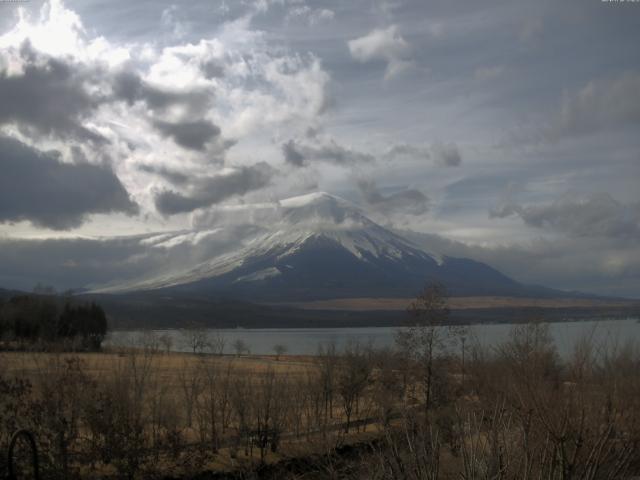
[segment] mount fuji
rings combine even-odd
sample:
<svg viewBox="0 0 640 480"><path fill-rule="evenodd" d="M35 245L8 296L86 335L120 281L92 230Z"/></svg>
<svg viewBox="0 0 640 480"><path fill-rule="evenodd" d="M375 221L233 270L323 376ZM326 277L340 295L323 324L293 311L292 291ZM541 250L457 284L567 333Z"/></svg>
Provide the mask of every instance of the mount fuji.
<svg viewBox="0 0 640 480"><path fill-rule="evenodd" d="M176 295L181 293L212 298L231 298L275 302L360 297L412 297L428 281L442 282L452 296L555 296L562 293L540 287L525 286L485 264L469 259L444 256L425 250L369 219L358 206L328 193L312 193L271 204L231 207L220 211L214 225L225 225L198 234L206 237L206 241L217 241L225 245L203 260L155 272L137 280L95 288L92 293L126 293L152 291ZM146 239L151 246L160 248L179 243L185 233L160 235ZM224 243L221 238L234 239Z"/></svg>

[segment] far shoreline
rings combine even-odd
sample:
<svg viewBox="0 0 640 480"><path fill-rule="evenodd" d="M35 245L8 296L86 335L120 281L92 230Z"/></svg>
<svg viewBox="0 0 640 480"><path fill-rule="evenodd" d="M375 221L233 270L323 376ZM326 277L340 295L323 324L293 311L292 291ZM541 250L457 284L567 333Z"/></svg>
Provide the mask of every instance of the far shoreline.
<svg viewBox="0 0 640 480"><path fill-rule="evenodd" d="M606 311L572 312L574 313L542 310L523 315L512 311L510 316L506 312L502 312L497 316L490 316L497 313L495 308L490 311L482 312L489 316L480 320L474 321L468 318L458 318L452 313L453 320L439 325L443 327L452 326L514 325L519 325L529 323L573 323L593 321L622 321L626 320L640 322L640 308L630 312L620 311L616 312ZM209 330L239 331L246 330L319 330L385 328L401 328L410 325L405 321L397 321L364 323L336 322L331 321L321 325L302 323L298 325L265 325L233 326L206 324L194 326L193 323L187 321L182 325L158 326L153 325L110 328L110 332L131 332L183 330L189 330L195 328L203 328ZM374 311L378 314L383 313L397 313L397 311ZM335 310L328 310L325 312L343 312Z"/></svg>

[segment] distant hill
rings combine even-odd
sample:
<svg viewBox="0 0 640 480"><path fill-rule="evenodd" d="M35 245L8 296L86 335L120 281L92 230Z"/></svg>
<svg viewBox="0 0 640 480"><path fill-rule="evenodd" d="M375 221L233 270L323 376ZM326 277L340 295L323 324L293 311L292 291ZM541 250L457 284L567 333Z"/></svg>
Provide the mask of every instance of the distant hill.
<svg viewBox="0 0 640 480"><path fill-rule="evenodd" d="M387 307L375 304L359 305L354 309L346 299L346 304L319 301L293 305L266 305L233 300L214 300L204 297L195 297L184 294L173 296L160 291L151 291L126 294L96 294L80 296L86 299L94 300L104 308L108 315L111 329L174 328L188 327L195 325L217 328L300 328L398 326L403 324L409 319L402 299L395 299ZM626 302L609 303L601 302L571 302L561 299L556 302L552 300L524 302L522 298L511 300L483 302L459 297L451 299L452 310L450 320L454 323L508 323L525 322L533 320L560 321L572 318L586 319L591 318L635 317L640 316L640 302Z"/></svg>
<svg viewBox="0 0 640 480"><path fill-rule="evenodd" d="M24 294L24 292L21 292L16 290L12 290L4 289L0 288L0 299L6 299L10 298L15 295Z"/></svg>

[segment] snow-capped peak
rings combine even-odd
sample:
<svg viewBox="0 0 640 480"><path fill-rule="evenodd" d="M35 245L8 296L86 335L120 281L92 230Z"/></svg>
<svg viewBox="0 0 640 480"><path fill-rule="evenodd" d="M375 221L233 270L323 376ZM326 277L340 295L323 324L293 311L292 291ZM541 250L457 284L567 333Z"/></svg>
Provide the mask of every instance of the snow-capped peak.
<svg viewBox="0 0 640 480"><path fill-rule="evenodd" d="M286 208L298 208L313 205L332 203L333 204L340 204L344 206L352 206L351 203L339 197L323 191L319 191L287 198L280 201L280 205Z"/></svg>
<svg viewBox="0 0 640 480"><path fill-rule="evenodd" d="M322 257L327 248L338 249L350 255L352 260L368 264L384 261L398 264L411 263L419 259L437 265L443 263L439 256L428 253L408 241L368 219L360 208L348 201L324 192L319 192L285 199L271 204L250 205L221 210L230 214L223 218L232 221L229 225L208 230L208 236L191 235L189 239L210 243L231 233L235 234L234 247L228 248L190 265L185 263L179 269L169 268L163 272L155 272L145 278L100 290L108 291L146 290L180 285L232 275L234 282L244 282L275 278L290 258L301 255ZM162 237L158 245L169 246L179 243L178 239ZM255 228L239 228L244 223Z"/></svg>
<svg viewBox="0 0 640 480"><path fill-rule="evenodd" d="M285 199L280 202L283 221L290 225L311 225L316 224L320 227L329 228L361 228L365 226L369 226L373 223L365 215L360 208L344 199L324 192L318 192Z"/></svg>

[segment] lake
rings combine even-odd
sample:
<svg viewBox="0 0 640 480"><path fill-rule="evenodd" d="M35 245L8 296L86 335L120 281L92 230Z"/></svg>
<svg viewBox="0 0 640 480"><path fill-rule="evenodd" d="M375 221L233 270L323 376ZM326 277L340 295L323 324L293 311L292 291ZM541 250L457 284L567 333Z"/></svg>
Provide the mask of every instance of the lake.
<svg viewBox="0 0 640 480"><path fill-rule="evenodd" d="M218 334L225 338L225 353L234 353L232 343L239 339L247 345L251 353L259 355L273 354L273 348L276 344L285 345L288 354L316 354L319 346L334 342L340 350L350 342L370 343L377 348L392 346L394 342L394 334L397 329L393 327L368 327L366 328L312 328L236 329L218 329L209 331L211 335ZM596 345L602 347L623 344L631 340L640 343L640 324L637 318L624 319L576 321L550 323L550 331L559 352L563 357L569 355L578 341L586 337L592 338ZM468 341L476 341L485 346L496 346L505 341L514 324L484 324L469 326ZM148 331L114 331L109 333L104 346L140 346ZM152 330L157 335L168 334L172 340L172 351L190 351L184 331L179 329L173 330Z"/></svg>

